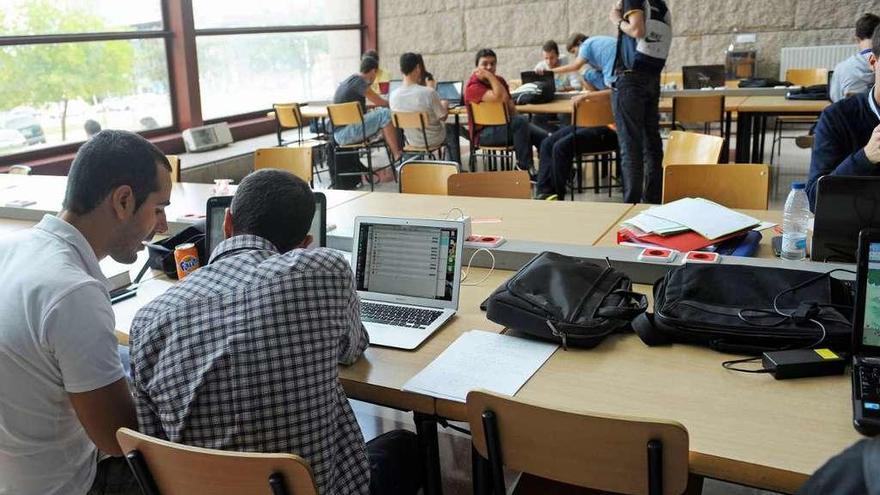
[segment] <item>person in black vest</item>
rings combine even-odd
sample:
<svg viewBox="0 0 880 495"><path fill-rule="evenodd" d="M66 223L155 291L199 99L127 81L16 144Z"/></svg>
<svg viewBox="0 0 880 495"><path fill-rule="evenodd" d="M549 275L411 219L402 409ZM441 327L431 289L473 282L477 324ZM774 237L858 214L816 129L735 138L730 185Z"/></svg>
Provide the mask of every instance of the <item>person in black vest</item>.
<svg viewBox="0 0 880 495"><path fill-rule="evenodd" d="M811 208L815 208L817 184L820 177L827 175L871 176L880 174L880 112L880 60L880 29L876 29L872 38L872 52L869 56L868 62L874 75L874 84L869 91L851 96L833 104L824 110L816 124L809 177L806 188Z"/></svg>
<svg viewBox="0 0 880 495"><path fill-rule="evenodd" d="M619 30L615 67L613 106L621 152L624 201L630 203L660 203L662 190L662 161L663 153L659 127L660 76L668 55L672 38L671 15L664 0L616 0L610 12L610 19Z"/></svg>

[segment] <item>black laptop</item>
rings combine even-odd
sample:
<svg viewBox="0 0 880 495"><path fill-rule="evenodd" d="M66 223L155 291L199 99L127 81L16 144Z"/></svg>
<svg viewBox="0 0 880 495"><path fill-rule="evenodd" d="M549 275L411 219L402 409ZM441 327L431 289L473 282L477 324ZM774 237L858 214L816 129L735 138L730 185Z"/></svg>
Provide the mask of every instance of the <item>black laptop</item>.
<svg viewBox="0 0 880 495"><path fill-rule="evenodd" d="M872 229L864 229L859 236L856 302L853 314L852 370L852 380L853 422L856 429L862 433L872 435L880 433L880 231Z"/></svg>
<svg viewBox="0 0 880 495"><path fill-rule="evenodd" d="M686 66L682 67L684 89L695 89L725 87L725 69L724 65L698 65L696 66Z"/></svg>
<svg viewBox="0 0 880 495"><path fill-rule="evenodd" d="M534 82L543 81L548 82L550 86L555 88L554 73L546 71L540 74L534 71L525 71L521 73L521 79L523 84L534 83Z"/></svg>
<svg viewBox="0 0 880 495"><path fill-rule="evenodd" d="M811 255L812 261L855 263L859 232L867 228L880 228L880 176L829 176L820 177L817 186L814 226Z"/></svg>
<svg viewBox="0 0 880 495"><path fill-rule="evenodd" d="M208 199L206 207L206 238L205 252L208 259L216 247L224 240L223 225L225 214L232 201L233 196L216 196ZM315 192L316 209L311 226L308 233L312 235L313 239L311 247L326 247L326 220L327 204L326 197L323 193Z"/></svg>

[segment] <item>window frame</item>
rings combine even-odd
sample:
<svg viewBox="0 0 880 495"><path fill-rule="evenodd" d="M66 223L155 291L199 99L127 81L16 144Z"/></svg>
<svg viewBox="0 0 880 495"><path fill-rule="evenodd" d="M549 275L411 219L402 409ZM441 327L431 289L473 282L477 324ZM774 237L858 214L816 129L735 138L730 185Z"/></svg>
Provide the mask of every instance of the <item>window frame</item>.
<svg viewBox="0 0 880 495"><path fill-rule="evenodd" d="M131 31L10 36L0 36L0 46L147 39L164 39L171 101L172 125L139 133L155 144L166 153L179 153L185 150L181 136L182 130L222 121L229 122L234 139L239 140L275 132L274 120L266 118L267 108L206 121L202 115L196 44L196 37L244 34L261 34L358 30L361 34L360 52L378 47L378 0L360 0L360 23L317 25L195 29L192 0L161 0L163 30L150 31ZM26 164L39 168L38 173L65 173L76 151L83 142L70 142L40 149L0 156L0 173L12 164Z"/></svg>

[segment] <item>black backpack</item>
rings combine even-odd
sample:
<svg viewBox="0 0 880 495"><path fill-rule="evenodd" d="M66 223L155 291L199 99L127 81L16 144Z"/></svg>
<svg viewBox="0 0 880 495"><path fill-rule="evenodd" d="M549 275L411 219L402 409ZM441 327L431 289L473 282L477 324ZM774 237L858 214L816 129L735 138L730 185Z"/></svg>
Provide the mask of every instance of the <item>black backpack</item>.
<svg viewBox="0 0 880 495"><path fill-rule="evenodd" d="M705 346L723 352L758 355L766 351L813 347L829 347L839 350L849 350L852 328L850 316L852 312L853 292L848 284L825 273L741 265L715 265L685 264L670 271L654 284L654 314L642 314L633 321L633 328L643 341L650 346L679 342Z"/></svg>
<svg viewBox="0 0 880 495"><path fill-rule="evenodd" d="M820 84L818 85L808 86L788 91L786 95L786 99L793 100L829 100L829 89L827 84Z"/></svg>
<svg viewBox="0 0 880 495"><path fill-rule="evenodd" d="M625 274L609 266L600 266L580 259L544 251L535 257L490 296L487 302L487 318L494 322L535 337L568 346L593 348L611 333L630 331L630 321L647 309L647 299L645 295L632 292L631 280Z"/></svg>
<svg viewBox="0 0 880 495"><path fill-rule="evenodd" d="M547 103L553 101L555 93L555 84L545 80L540 80L525 84L510 94L516 105Z"/></svg>

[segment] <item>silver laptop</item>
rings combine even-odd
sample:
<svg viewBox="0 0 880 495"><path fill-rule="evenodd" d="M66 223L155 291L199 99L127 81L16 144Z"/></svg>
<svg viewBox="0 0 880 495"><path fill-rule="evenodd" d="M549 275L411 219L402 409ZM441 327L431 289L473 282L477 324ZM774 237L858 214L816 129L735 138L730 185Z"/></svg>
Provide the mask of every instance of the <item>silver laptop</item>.
<svg viewBox="0 0 880 495"><path fill-rule="evenodd" d="M462 222L454 221L376 217L356 217L353 244L353 262L358 292L361 300L361 318L369 334L371 344L413 350L454 315L458 308L460 286L463 228Z"/></svg>

